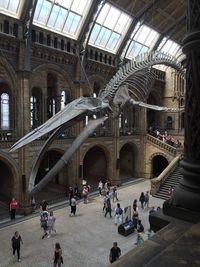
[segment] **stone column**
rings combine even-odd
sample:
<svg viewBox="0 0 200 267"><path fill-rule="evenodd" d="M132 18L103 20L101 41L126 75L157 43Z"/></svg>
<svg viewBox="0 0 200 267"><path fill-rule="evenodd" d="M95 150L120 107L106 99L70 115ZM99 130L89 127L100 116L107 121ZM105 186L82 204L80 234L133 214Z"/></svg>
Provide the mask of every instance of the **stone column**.
<svg viewBox="0 0 200 267"><path fill-rule="evenodd" d="M20 194L20 198L19 213L23 214L27 214L31 212L30 202L30 198L27 191L29 181L30 167L30 147L28 146L24 146L23 148L19 149L19 162L21 169L20 181L21 189ZM30 73L25 71L21 75L21 98L20 96L21 102L21 113L20 118L21 116L21 121L19 127L21 127L21 135L23 136L29 132L30 130L30 100L29 85Z"/></svg>
<svg viewBox="0 0 200 267"><path fill-rule="evenodd" d="M186 55L186 87L185 110L185 137L184 156L181 162L182 171L183 177L178 187L174 190L172 198L163 206L164 213L167 213L167 209L169 211L167 203L174 207L183 208L182 210L189 209L187 210L200 212L200 48L200 4L199 0L188 0L187 27L187 34L183 41L183 50Z"/></svg>

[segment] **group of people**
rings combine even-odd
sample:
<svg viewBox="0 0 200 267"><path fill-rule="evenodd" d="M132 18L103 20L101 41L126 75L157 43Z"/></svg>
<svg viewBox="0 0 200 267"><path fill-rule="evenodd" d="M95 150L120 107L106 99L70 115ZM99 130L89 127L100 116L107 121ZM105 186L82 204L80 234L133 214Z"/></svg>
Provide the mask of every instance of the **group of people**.
<svg viewBox="0 0 200 267"><path fill-rule="evenodd" d="M18 231L16 231L11 239L12 249L13 253L13 257L15 258L15 254L17 250L17 256L18 262L21 262L20 255L20 248L22 243L23 245L23 241L21 236ZM57 242L56 242L54 251L54 255L53 259L54 267L61 267L62 262L63 264L62 250L60 244Z"/></svg>
<svg viewBox="0 0 200 267"><path fill-rule="evenodd" d="M56 219L54 215L53 216L53 211L48 212L48 204L46 200L43 200L40 205L40 218L41 228L42 228L44 233L43 234L42 239L43 239L47 236L48 239L51 236L52 232L56 233L55 224Z"/></svg>
<svg viewBox="0 0 200 267"><path fill-rule="evenodd" d="M122 222L122 218L123 210L121 207L119 202L116 203L116 207L113 209L111 204L118 200L118 194L116 185L111 188L109 182L102 183L101 179L98 186L100 196L103 196L103 210L105 218L109 214L111 219L114 215L114 221L115 225L120 225ZM48 204L46 200L43 200L40 205L40 221L43 231L42 240L46 237L48 238L51 236L52 232L56 233L55 224L56 219L54 215L52 210L48 212ZM144 227L140 218L138 210L138 201L136 198L133 202L133 209L132 218L134 230L137 234L137 239L135 244L138 245L142 244L144 241L143 235L144 233ZM70 187L68 192L69 200L69 204L71 208L70 216L75 216L76 212L77 198L79 198L77 188L76 190ZM19 232L15 231L12 241L13 255L14 257L17 250L17 256L19 262L20 260L20 246L23 242ZM63 262L62 251L59 243L55 243L54 260L54 267L58 266L60 267ZM113 246L110 250L109 259L110 263L115 262L121 255L121 249L118 247L117 242L113 242ZM139 199L141 205L141 209L149 208L149 191L145 192L141 192ZM84 203L86 203L88 195L90 189L87 185L83 185L83 189L82 194ZM12 218L14 218L17 205L16 201L13 197L10 207ZM149 214L156 212L154 207L150 209ZM84 197L84 191L86 191L87 197ZM114 211L113 216L111 215ZM151 234L149 231L149 236Z"/></svg>
<svg viewBox="0 0 200 267"><path fill-rule="evenodd" d="M153 129L155 128L151 126L150 125L148 133L155 137L156 137L163 142L168 144L177 148L181 147L182 144L181 143L178 139L173 138L171 134L165 130L164 132L163 130L163 132L157 129Z"/></svg>

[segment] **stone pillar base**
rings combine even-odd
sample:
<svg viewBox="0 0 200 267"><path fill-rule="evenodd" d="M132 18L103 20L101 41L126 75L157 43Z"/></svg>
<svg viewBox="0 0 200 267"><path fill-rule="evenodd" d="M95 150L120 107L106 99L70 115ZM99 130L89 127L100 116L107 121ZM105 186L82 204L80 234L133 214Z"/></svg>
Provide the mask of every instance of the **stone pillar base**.
<svg viewBox="0 0 200 267"><path fill-rule="evenodd" d="M32 213L32 207L30 206L20 206L22 207L18 207L17 210L17 214L24 215L28 215Z"/></svg>
<svg viewBox="0 0 200 267"><path fill-rule="evenodd" d="M200 212L192 211L192 210L180 207L174 206L170 198L169 200L165 201L163 205L163 212L164 214L181 220L193 223L198 223L196 222L200 221Z"/></svg>

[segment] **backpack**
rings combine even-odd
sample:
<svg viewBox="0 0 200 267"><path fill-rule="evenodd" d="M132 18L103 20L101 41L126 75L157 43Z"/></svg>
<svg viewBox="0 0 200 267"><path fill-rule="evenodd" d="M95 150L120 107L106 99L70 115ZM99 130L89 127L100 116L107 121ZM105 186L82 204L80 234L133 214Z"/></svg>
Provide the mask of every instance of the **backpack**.
<svg viewBox="0 0 200 267"><path fill-rule="evenodd" d="M119 210L119 215L122 215L123 211L120 207Z"/></svg>

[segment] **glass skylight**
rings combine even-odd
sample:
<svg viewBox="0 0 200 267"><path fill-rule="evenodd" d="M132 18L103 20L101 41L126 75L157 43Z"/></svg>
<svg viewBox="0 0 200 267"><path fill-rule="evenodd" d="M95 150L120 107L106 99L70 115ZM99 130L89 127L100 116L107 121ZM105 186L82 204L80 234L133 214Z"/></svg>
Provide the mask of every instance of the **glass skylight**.
<svg viewBox="0 0 200 267"><path fill-rule="evenodd" d="M19 18L20 14L21 7L23 3L23 1L21 0L0 0L0 12L3 13L4 13L10 16L14 17Z"/></svg>
<svg viewBox="0 0 200 267"><path fill-rule="evenodd" d="M38 26L43 27L56 32L70 36L72 38L77 38L83 22L86 16L88 11L91 4L91 0L55 0L57 1L51 0L38 0L35 12L33 23Z"/></svg>
<svg viewBox="0 0 200 267"><path fill-rule="evenodd" d="M167 53L171 55L176 56L177 53L180 48L180 45L179 45L173 41L169 39L169 40L166 41L163 45L163 46L158 47L158 50L162 52Z"/></svg>
<svg viewBox="0 0 200 267"><path fill-rule="evenodd" d="M178 57L181 53L182 55L182 50L180 46L181 45L179 45L173 41L169 39L166 37L164 37L161 42L159 46L158 47L157 51L160 51L171 55L175 57ZM157 65L154 67L163 71L165 71L167 68L167 66L163 65Z"/></svg>
<svg viewBox="0 0 200 267"><path fill-rule="evenodd" d="M140 54L147 52L151 49L152 49L159 37L159 33L145 25L141 25L141 23L138 23L135 28L131 36L132 40L130 39L123 53L127 50L127 46L130 45L127 52L126 57L127 58L131 59L139 55Z"/></svg>
<svg viewBox="0 0 200 267"><path fill-rule="evenodd" d="M100 13L94 26L90 37L89 44L92 45L99 47L102 49L115 53L117 50L123 38L127 31L128 27L129 27L131 22L131 18L126 14L118 9L106 3L103 7Z"/></svg>

